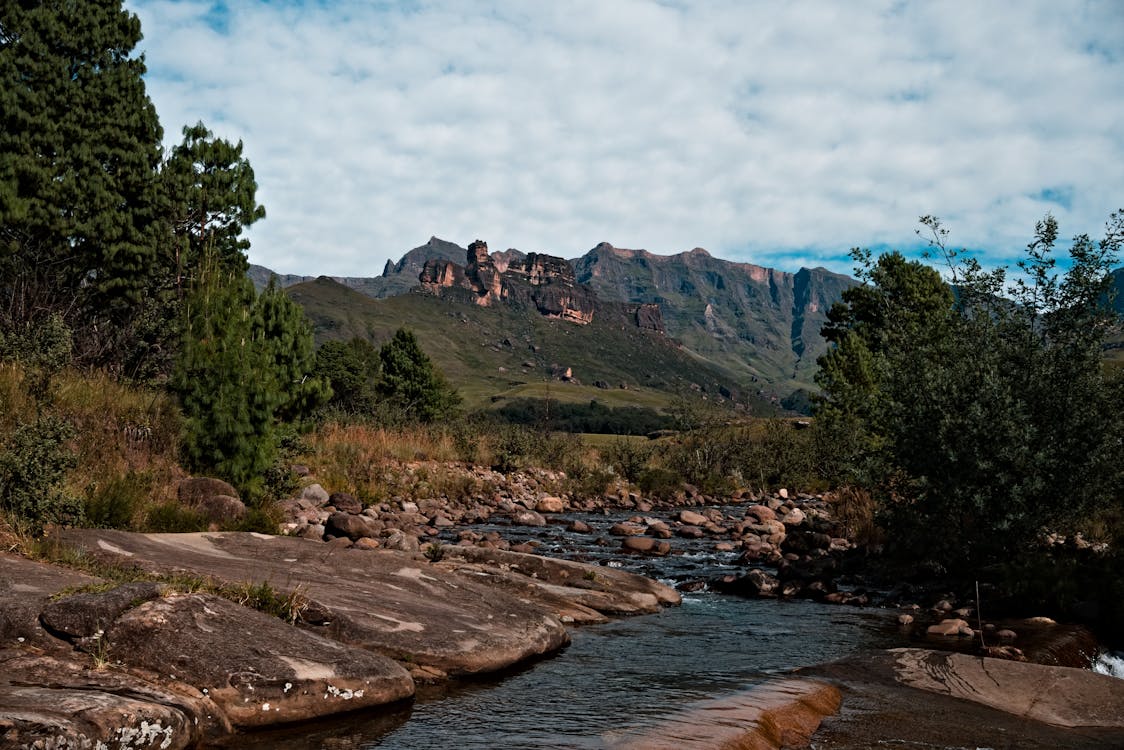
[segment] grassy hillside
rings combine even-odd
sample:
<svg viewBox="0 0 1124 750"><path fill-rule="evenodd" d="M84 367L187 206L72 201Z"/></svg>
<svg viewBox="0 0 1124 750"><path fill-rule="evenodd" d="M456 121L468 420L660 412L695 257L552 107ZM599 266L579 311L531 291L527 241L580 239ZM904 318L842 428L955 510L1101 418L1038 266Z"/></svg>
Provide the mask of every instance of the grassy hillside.
<svg viewBox="0 0 1124 750"><path fill-rule="evenodd" d="M667 337L632 326L610 306L586 326L545 318L534 310L502 305L485 308L463 301L415 292L380 300L372 299L325 277L286 290L312 319L317 342L360 336L378 345L388 340L399 326L415 332L423 347L461 393L469 407L485 405L502 398L545 397L568 401L597 400L608 405L632 405L665 407L681 396L704 398L709 402L732 406L731 396L755 413L772 413L775 407L755 393L747 380L675 344ZM575 382L563 382L559 376L569 368Z"/></svg>

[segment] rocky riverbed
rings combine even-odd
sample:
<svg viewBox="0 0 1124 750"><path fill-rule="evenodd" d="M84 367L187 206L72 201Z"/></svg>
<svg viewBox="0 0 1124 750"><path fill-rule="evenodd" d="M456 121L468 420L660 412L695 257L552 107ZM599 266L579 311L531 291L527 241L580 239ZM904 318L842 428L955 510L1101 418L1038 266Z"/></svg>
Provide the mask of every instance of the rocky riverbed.
<svg viewBox="0 0 1124 750"><path fill-rule="evenodd" d="M285 537L242 533L152 534L70 529L56 531L52 539L57 558L82 559L95 574L0 554L0 747L193 747L218 743L234 734L362 710L393 711L422 687L505 670L555 654L571 641L571 628L625 616L655 613L699 589L774 599L796 598L837 605L896 604L879 614L904 646L921 637L942 648L963 647L983 636L990 653L1006 657L1069 661L1093 656L1086 633L1039 623L982 623L962 601L902 602L894 593L863 591L845 576L844 559L853 546L832 518L830 497L792 494L708 498L690 491L662 503L621 490L600 498L579 500L558 491L557 477L545 471L506 475L462 466L482 492L392 498L372 505L310 483L285 506ZM817 676L844 692L842 719L848 716L848 694L870 701L869 683L937 694L962 682L972 665L949 662L923 681L881 668L874 677L851 664ZM1112 716L1124 716L1124 682L1081 670L1049 678L1068 688L1078 684L1097 709L1084 727L1094 739L1124 730ZM730 696L746 717L721 731L756 736L783 716L797 716L805 738L833 708L817 698L815 717L800 709ZM206 479L185 481L181 499L222 514L236 513L239 502L228 485ZM276 617L242 606L228 595L240 585L248 597L266 592L282 606ZM1014 686L1045 677L988 668ZM806 687L773 687L758 695L804 695ZM984 702L986 710L1019 714L1018 704ZM667 729L664 740L630 738L631 746L656 746L679 730ZM699 706L704 716L723 709ZM225 598L209 592L225 586Z"/></svg>

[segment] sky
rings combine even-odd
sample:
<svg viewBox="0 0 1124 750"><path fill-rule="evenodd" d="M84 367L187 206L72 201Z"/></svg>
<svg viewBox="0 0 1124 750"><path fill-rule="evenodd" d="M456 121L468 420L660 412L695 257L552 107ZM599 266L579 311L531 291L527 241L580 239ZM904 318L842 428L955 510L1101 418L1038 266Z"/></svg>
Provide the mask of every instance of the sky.
<svg viewBox="0 0 1124 750"><path fill-rule="evenodd" d="M772 2L764 0L402 0L125 0L142 21L147 86L171 146L182 140L182 127L201 120L219 136L244 143L268 217L250 228L250 260L282 273L370 277L433 235L465 246L480 237L495 251L509 248L576 258L600 242L667 255L701 247L718 257L791 271L817 266L850 273L849 247L918 249L918 216L932 214L945 221L953 246L970 248L988 265L1012 261L1031 238L1035 222L1050 212L1064 235L1101 235L1110 212L1124 207L1124 0L998 0L958 2Z"/></svg>

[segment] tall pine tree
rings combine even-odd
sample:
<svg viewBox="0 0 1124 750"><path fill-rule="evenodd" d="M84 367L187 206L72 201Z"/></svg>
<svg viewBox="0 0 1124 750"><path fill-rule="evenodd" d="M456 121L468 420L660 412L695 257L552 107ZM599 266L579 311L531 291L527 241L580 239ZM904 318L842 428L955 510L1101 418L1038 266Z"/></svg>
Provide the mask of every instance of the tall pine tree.
<svg viewBox="0 0 1124 750"><path fill-rule="evenodd" d="M145 91L143 57L132 54L141 37L139 20L116 0L44 0L40 2L8 2L0 13L0 323L14 333L30 330L52 313L60 313L75 332L76 353L87 360L104 362L116 358L151 281L157 244L166 236L158 207L156 180L162 133L154 108Z"/></svg>

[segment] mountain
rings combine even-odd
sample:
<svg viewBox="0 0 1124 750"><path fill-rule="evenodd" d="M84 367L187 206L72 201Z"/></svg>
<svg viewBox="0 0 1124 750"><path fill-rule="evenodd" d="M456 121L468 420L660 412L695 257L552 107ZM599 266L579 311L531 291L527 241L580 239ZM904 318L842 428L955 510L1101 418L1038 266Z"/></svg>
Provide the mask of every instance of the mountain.
<svg viewBox="0 0 1124 750"><path fill-rule="evenodd" d="M407 252L396 264L388 260L380 277L329 277L340 284L373 298L384 298L403 294L418 285L419 275L427 262L433 260L463 261L466 256L467 249L455 244L432 236L428 242ZM320 277L277 274L266 267L250 264L249 276L258 290L264 289L271 277L275 277L279 285L283 288L315 280Z"/></svg>
<svg viewBox="0 0 1124 750"><path fill-rule="evenodd" d="M676 343L661 332L642 326L635 317L637 306L611 302L599 303L592 318L583 324L559 316L551 317L523 304L480 305L463 295L436 294L421 289L377 300L326 276L289 286L285 292L303 307L313 324L316 342L360 336L377 345L389 340L400 326L413 330L423 348L461 392L469 406L483 406L517 398L549 398L562 401L666 409L683 394L730 406L735 403L755 414L775 414L776 405L740 388L735 375Z"/></svg>
<svg viewBox="0 0 1124 750"><path fill-rule="evenodd" d="M659 304L668 334L707 359L782 394L811 383L817 359L827 348L819 332L833 303L839 300L844 290L856 283L852 278L822 269L801 269L794 274L745 263L736 263L715 258L701 248L669 256L655 255L644 250L622 249L603 242L572 263L577 281L593 288L600 299Z"/></svg>

